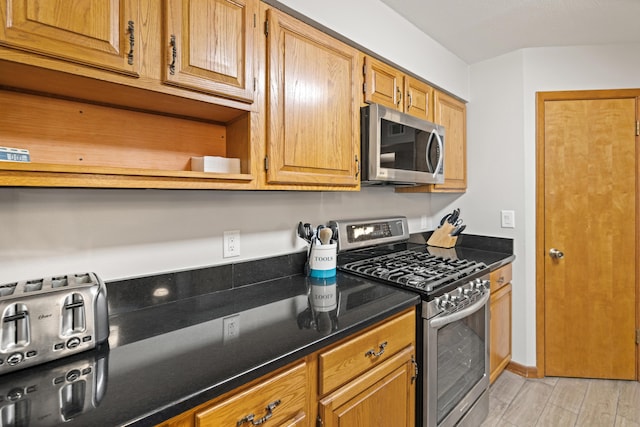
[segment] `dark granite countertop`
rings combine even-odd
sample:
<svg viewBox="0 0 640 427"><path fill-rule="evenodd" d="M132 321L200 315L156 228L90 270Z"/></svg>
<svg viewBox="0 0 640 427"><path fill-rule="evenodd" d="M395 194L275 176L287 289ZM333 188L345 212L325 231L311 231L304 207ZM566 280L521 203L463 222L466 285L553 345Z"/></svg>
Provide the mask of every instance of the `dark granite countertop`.
<svg viewBox="0 0 640 427"><path fill-rule="evenodd" d="M0 383L0 408L14 414L14 425L43 426L88 426L155 425L350 335L418 303L420 298L416 294L339 272L334 283L329 279L310 279L301 274L306 256L305 252L273 258L125 280L107 283L110 318L110 336L108 344L94 350L2 376ZM464 235L452 249L426 248L441 255L483 261L493 270L514 260L512 239ZM311 304L320 293L325 300L335 301L335 309L315 307ZM423 246L431 233L411 235L409 246ZM235 337L222 336L229 319L234 323Z"/></svg>
<svg viewBox="0 0 640 427"><path fill-rule="evenodd" d="M455 247L447 249L443 249L429 246L427 250L431 253L451 258L472 260L486 264L492 271L513 262L515 258L513 251L513 239L469 234L463 234L459 237ZM408 244L421 245L425 245L433 231L428 232L412 234Z"/></svg>
<svg viewBox="0 0 640 427"><path fill-rule="evenodd" d="M302 274L180 299L156 305L149 303L126 312L112 306L109 345L98 349L3 376L0 387L0 408L7 407L26 423L9 425L52 426L57 425L86 426L155 425L326 346L418 303L418 295L339 273L335 279L309 279ZM159 295L170 292L172 279L165 275L147 283L144 292ZM309 305L317 293L335 301L335 309L319 314L320 308ZM121 298L134 283L107 283L110 300ZM236 338L223 337L224 318L235 319ZM67 377L71 373L75 373L80 377ZM71 419L63 423L63 417Z"/></svg>

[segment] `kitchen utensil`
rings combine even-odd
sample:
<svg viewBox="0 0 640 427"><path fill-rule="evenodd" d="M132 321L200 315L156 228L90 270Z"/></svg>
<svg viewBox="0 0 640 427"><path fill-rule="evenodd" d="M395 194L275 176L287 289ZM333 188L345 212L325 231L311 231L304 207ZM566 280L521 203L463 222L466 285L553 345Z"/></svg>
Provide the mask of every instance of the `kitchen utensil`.
<svg viewBox="0 0 640 427"><path fill-rule="evenodd" d="M333 233L331 229L325 227L318 230L318 237L320 241L323 245L325 245L329 244L332 238Z"/></svg>
<svg viewBox="0 0 640 427"><path fill-rule="evenodd" d="M460 214L460 210L461 209L458 208L454 209L450 216L448 220L449 223L454 224L458 219Z"/></svg>
<svg viewBox="0 0 640 427"><path fill-rule="evenodd" d="M307 241L311 242L313 238L313 231L311 226L310 223L306 223L303 225L305 230L305 234L307 237Z"/></svg>
<svg viewBox="0 0 640 427"><path fill-rule="evenodd" d="M459 236L466 227L466 225L464 224L462 224L458 226L451 232L451 236L454 237Z"/></svg>
<svg viewBox="0 0 640 427"><path fill-rule="evenodd" d="M299 237L307 241L308 242L310 242L310 240L309 240L304 226L302 222L299 222L297 229L297 233Z"/></svg>
<svg viewBox="0 0 640 427"><path fill-rule="evenodd" d="M332 231L332 240L338 241L338 227L335 223L331 223L333 224L330 224L330 228Z"/></svg>
<svg viewBox="0 0 640 427"><path fill-rule="evenodd" d="M443 217L442 218L439 225L440 227L444 225L446 221L447 223L451 215L450 213L448 214L447 214Z"/></svg>

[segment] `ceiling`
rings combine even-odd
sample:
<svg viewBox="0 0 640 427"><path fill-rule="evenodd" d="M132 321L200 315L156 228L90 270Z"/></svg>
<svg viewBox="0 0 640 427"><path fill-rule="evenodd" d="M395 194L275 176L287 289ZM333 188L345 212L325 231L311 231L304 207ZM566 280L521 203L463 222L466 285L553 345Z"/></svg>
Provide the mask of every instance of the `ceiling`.
<svg viewBox="0 0 640 427"><path fill-rule="evenodd" d="M629 43L640 43L640 0L380 0L467 63L471 64L522 48Z"/></svg>

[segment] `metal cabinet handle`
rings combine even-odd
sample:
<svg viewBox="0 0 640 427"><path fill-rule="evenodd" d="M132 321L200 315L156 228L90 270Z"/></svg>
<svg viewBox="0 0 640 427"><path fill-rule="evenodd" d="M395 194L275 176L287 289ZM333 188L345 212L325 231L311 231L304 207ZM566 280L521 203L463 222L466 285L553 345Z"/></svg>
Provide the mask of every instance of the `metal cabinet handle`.
<svg viewBox="0 0 640 427"><path fill-rule="evenodd" d="M402 92L398 86L397 89L397 93L398 97L397 101L397 105L400 106L402 101Z"/></svg>
<svg viewBox="0 0 640 427"><path fill-rule="evenodd" d="M177 55L177 53L176 40L175 35L171 35L170 40L170 44L172 48L172 61L169 66L169 71L171 75L175 75L175 63Z"/></svg>
<svg viewBox="0 0 640 427"><path fill-rule="evenodd" d="M129 20L131 21L128 21L128 30L129 36L130 50L127 55L129 65L133 65L134 61L134 50L135 40L134 25L134 21Z"/></svg>
<svg viewBox="0 0 640 427"><path fill-rule="evenodd" d="M408 103L407 108L411 108L412 106L412 97L411 93L408 93L407 97Z"/></svg>
<svg viewBox="0 0 640 427"><path fill-rule="evenodd" d="M551 248L549 252L549 256L552 258L557 259L561 259L564 257L564 253L561 251L557 249L553 248Z"/></svg>
<svg viewBox="0 0 640 427"><path fill-rule="evenodd" d="M365 353L365 357L370 357L368 356L374 357L378 357L382 355L383 354L388 343L387 340L379 345L379 350L377 353L374 348L369 350Z"/></svg>
<svg viewBox="0 0 640 427"><path fill-rule="evenodd" d="M412 354L411 358L411 362L414 368L414 374L411 379L411 383L412 385L417 378L418 378L419 372L419 368L414 356Z"/></svg>
<svg viewBox="0 0 640 427"><path fill-rule="evenodd" d="M256 420L254 414L250 414L237 421L236 427L238 427L245 423L250 423L255 426L256 425L260 425L269 420L273 415L273 411L281 402L280 398L276 401L269 403L265 409L267 412L264 416Z"/></svg>
<svg viewBox="0 0 640 427"><path fill-rule="evenodd" d="M355 159L356 167L356 171L355 178L357 179L360 173L360 163L358 159L358 157L356 154Z"/></svg>

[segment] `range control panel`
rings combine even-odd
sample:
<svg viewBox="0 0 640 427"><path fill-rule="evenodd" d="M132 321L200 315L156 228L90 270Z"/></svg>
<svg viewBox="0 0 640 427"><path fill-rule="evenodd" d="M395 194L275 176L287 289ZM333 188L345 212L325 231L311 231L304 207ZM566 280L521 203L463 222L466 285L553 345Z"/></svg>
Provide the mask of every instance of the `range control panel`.
<svg viewBox="0 0 640 427"><path fill-rule="evenodd" d="M330 227L338 230L338 238L339 250L341 251L383 244L387 244L407 240L409 239L408 223L406 217L392 217L388 218L369 219L351 220L336 220L330 221Z"/></svg>

